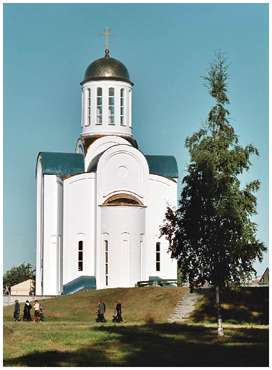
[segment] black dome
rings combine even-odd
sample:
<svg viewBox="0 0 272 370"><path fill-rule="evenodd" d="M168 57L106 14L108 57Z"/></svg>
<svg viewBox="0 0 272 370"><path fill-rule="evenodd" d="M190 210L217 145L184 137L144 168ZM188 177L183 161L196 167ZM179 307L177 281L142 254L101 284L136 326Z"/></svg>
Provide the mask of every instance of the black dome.
<svg viewBox="0 0 272 370"><path fill-rule="evenodd" d="M80 83L82 84L88 81L99 80L119 80L127 82L133 85L129 78L129 74L127 69L124 64L117 60L109 56L109 52L106 48L104 57L96 60L87 67L84 77L84 80Z"/></svg>

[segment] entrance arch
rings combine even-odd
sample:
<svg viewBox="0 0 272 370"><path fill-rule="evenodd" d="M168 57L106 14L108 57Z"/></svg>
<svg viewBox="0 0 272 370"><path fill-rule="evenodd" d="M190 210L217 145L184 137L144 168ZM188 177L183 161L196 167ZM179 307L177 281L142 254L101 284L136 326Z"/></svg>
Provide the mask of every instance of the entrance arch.
<svg viewBox="0 0 272 370"><path fill-rule="evenodd" d="M103 252L103 262L105 275L108 275L107 281L108 285L103 287L113 288L116 287L133 287L141 278L141 251L143 236L145 232L145 207L134 203L134 199L122 198L119 193L118 196L110 198L102 207L101 212L102 235L107 235L108 245L108 253ZM102 281L106 282L106 276L102 276ZM108 262L105 259L107 256Z"/></svg>

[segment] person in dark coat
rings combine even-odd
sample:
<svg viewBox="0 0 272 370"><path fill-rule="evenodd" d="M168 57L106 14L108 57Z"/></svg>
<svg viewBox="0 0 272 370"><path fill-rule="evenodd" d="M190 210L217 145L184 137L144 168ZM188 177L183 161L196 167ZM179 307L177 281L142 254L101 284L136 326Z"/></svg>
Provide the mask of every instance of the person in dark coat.
<svg viewBox="0 0 272 370"><path fill-rule="evenodd" d="M121 322L123 321L122 316L122 311L121 304L119 301L116 306L113 318L113 320L111 321L116 322Z"/></svg>
<svg viewBox="0 0 272 370"><path fill-rule="evenodd" d="M32 306L28 300L27 300L24 307L24 311L23 320L26 321L32 321L31 314L31 310Z"/></svg>
<svg viewBox="0 0 272 370"><path fill-rule="evenodd" d="M44 310L42 305L40 303L40 320L43 321L44 321Z"/></svg>
<svg viewBox="0 0 272 370"><path fill-rule="evenodd" d="M18 301L19 300L15 300L14 313L14 315L13 316L15 321L20 321L20 305Z"/></svg>
<svg viewBox="0 0 272 370"><path fill-rule="evenodd" d="M100 301L99 300L97 312L97 317L96 322L106 322L104 315L106 310L106 308L105 303L103 303Z"/></svg>

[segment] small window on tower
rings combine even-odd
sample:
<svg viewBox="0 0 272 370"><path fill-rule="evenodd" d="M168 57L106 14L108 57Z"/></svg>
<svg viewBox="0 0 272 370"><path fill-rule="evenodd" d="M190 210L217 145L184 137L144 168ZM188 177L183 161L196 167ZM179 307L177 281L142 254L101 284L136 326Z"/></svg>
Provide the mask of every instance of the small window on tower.
<svg viewBox="0 0 272 370"><path fill-rule="evenodd" d="M125 125L124 107L124 88L121 88L120 93L120 123L121 125Z"/></svg>
<svg viewBox="0 0 272 370"><path fill-rule="evenodd" d="M103 88L99 87L97 89L97 121L96 123L98 124L102 124L102 89Z"/></svg>
<svg viewBox="0 0 272 370"><path fill-rule="evenodd" d="M160 242L156 242L156 271L160 271Z"/></svg>
<svg viewBox="0 0 272 370"><path fill-rule="evenodd" d="M92 124L91 123L91 90L89 87L88 92L88 125Z"/></svg>
<svg viewBox="0 0 272 370"><path fill-rule="evenodd" d="M109 88L108 106L108 110L109 124L114 124L114 88L111 87L112 88Z"/></svg>
<svg viewBox="0 0 272 370"><path fill-rule="evenodd" d="M83 241L79 241L78 244L78 271L83 271Z"/></svg>

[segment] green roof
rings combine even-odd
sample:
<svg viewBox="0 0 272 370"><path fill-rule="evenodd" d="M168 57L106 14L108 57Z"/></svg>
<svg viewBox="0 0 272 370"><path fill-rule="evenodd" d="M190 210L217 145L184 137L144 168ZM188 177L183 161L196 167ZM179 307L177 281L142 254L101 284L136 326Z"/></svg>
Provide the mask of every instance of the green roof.
<svg viewBox="0 0 272 370"><path fill-rule="evenodd" d="M155 174L161 176L171 178L178 178L178 169L176 160L174 156L154 155L145 155L145 157L147 161L149 166L149 170L151 174Z"/></svg>
<svg viewBox="0 0 272 370"><path fill-rule="evenodd" d="M74 153L67 153L45 152L40 152L37 158L41 157L42 169L43 174L52 175L56 175L62 177L70 176L75 174L84 172L84 158L82 154Z"/></svg>
<svg viewBox="0 0 272 370"><path fill-rule="evenodd" d="M150 173L153 174L169 178L178 178L178 169L176 160L174 156L152 155L145 155L145 157L148 163ZM96 171L98 162L100 158L104 152L103 152L99 154L93 159L93 160L88 172L94 172Z"/></svg>

